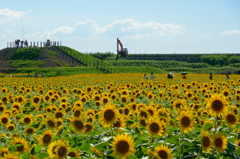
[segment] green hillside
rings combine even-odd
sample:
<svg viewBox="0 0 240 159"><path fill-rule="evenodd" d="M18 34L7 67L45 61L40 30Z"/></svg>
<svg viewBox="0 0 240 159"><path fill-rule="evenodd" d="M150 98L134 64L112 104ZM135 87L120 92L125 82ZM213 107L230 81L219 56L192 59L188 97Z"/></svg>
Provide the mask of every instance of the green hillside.
<svg viewBox="0 0 240 159"><path fill-rule="evenodd" d="M113 66L106 61L101 60L95 57L91 56L87 54L85 54L73 49L66 46L60 46L62 47L57 47L57 48L74 57L75 58L83 60L88 62L89 64L90 62L90 66L93 66L93 62L95 61L97 65L97 61L99 61L99 65L101 64L107 66Z"/></svg>

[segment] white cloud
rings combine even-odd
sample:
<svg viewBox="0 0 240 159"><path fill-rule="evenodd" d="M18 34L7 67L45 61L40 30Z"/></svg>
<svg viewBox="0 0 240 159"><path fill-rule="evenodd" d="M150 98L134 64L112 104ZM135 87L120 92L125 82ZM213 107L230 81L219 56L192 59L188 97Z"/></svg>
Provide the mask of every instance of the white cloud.
<svg viewBox="0 0 240 159"><path fill-rule="evenodd" d="M18 19L22 17L22 16L26 14L26 12L19 11L15 11L8 9L10 8L6 8L4 9L0 9L0 24L1 24L8 20L14 19Z"/></svg>
<svg viewBox="0 0 240 159"><path fill-rule="evenodd" d="M221 35L221 36L228 35L233 35L240 34L240 31L238 30L233 30L231 31L224 31Z"/></svg>
<svg viewBox="0 0 240 159"><path fill-rule="evenodd" d="M102 27L100 27L98 23L92 20L81 21L77 23L73 26L62 26L57 28L53 30L48 30L44 32L40 32L38 31L32 34L25 36L28 37L40 37L38 38L47 37L48 38L56 36L102 36L100 35L109 36L113 36L135 38L139 38L147 36L165 36L168 34L180 34L185 32L185 27L184 27L180 25L175 25L171 23L169 24L163 24L156 22L149 22L145 23L133 20L134 19L126 19L124 20L116 20L111 23L106 25Z"/></svg>
<svg viewBox="0 0 240 159"><path fill-rule="evenodd" d="M8 31L5 31L4 35L0 36L3 38L12 37L16 37L17 36L15 32L11 30L6 30Z"/></svg>

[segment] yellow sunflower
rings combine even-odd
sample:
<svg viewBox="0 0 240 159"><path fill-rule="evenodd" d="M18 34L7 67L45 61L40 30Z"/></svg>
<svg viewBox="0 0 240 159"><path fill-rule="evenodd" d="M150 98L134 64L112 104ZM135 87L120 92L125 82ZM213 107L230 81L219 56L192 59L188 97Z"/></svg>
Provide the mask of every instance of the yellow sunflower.
<svg viewBox="0 0 240 159"><path fill-rule="evenodd" d="M202 149L202 151L208 153L210 153L212 145L212 143L209 132L208 131L204 131L206 132L203 132L201 136L202 140L202 145L201 143Z"/></svg>
<svg viewBox="0 0 240 159"><path fill-rule="evenodd" d="M2 158L8 154L9 152L8 148L4 147L0 147L0 159L2 156Z"/></svg>
<svg viewBox="0 0 240 159"><path fill-rule="evenodd" d="M74 118L71 122L73 128L75 128L75 131L78 132L83 133L86 129L84 121L80 118Z"/></svg>
<svg viewBox="0 0 240 159"><path fill-rule="evenodd" d="M162 145L160 146L156 146L155 149L154 154L155 152L155 156L159 157L161 159L170 159L174 156L170 153L173 152L167 147L169 146Z"/></svg>
<svg viewBox="0 0 240 159"><path fill-rule="evenodd" d="M6 125L9 124L10 120L9 116L5 114L1 116L0 117L0 121L2 125Z"/></svg>
<svg viewBox="0 0 240 159"><path fill-rule="evenodd" d="M55 157L59 159L61 159L65 158L68 154L70 149L69 142L65 140L59 140L58 139L57 144L56 148L53 150L55 153Z"/></svg>
<svg viewBox="0 0 240 159"><path fill-rule="evenodd" d="M213 96L208 100L207 107L206 105L207 108L210 112L210 114L218 116L221 114L223 114L227 111L228 105L228 104L225 98L220 95L216 94L215 95L211 95Z"/></svg>
<svg viewBox="0 0 240 159"><path fill-rule="evenodd" d="M239 120L237 116L238 115L233 114L235 113L227 112L225 115L225 120L229 126L233 127L238 124L238 120Z"/></svg>
<svg viewBox="0 0 240 159"><path fill-rule="evenodd" d="M155 119L152 117L147 121L147 129L150 135L154 137L158 137L156 136L161 135L162 129L162 128L161 124L159 120Z"/></svg>
<svg viewBox="0 0 240 159"><path fill-rule="evenodd" d="M105 107L101 108L100 116L100 120L99 118L101 124L105 127L109 127L110 126L117 121L118 113L117 108L116 110L115 105L111 104L106 105Z"/></svg>
<svg viewBox="0 0 240 159"><path fill-rule="evenodd" d="M191 112L187 111L184 111L178 118L179 124L181 128L181 129L184 133L188 133L187 132L192 130L194 128L195 122L193 115L192 116Z"/></svg>
<svg viewBox="0 0 240 159"><path fill-rule="evenodd" d="M45 130L43 134L39 137L38 142L44 147L48 146L52 141L53 137L53 132L50 130Z"/></svg>
<svg viewBox="0 0 240 159"><path fill-rule="evenodd" d="M14 145L17 145L22 144L22 145L15 147L18 149L16 151L20 153L24 153L28 151L28 145L27 141L23 138L20 138L17 137L13 138L13 139L10 143Z"/></svg>
<svg viewBox="0 0 240 159"><path fill-rule="evenodd" d="M123 134L119 135L118 133L118 135L114 137L114 140L111 144L113 152L113 156L114 154L115 156L120 158L124 158L124 159L131 155L134 155L136 151L134 148L134 141L130 135L126 134Z"/></svg>
<svg viewBox="0 0 240 159"><path fill-rule="evenodd" d="M218 152L223 152L227 147L227 139L222 133L218 133L214 135L213 138L213 144L215 148Z"/></svg>

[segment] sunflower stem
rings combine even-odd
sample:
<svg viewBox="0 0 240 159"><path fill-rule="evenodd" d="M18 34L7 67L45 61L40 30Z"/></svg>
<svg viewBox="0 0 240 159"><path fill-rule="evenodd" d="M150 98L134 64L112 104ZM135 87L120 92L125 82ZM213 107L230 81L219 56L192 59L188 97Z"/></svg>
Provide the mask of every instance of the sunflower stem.
<svg viewBox="0 0 240 159"><path fill-rule="evenodd" d="M113 129L113 122L111 126L111 129L112 139L114 134Z"/></svg>
<svg viewBox="0 0 240 159"><path fill-rule="evenodd" d="M202 147L200 145L199 151L197 157L197 159L199 159L199 158L201 154L201 149Z"/></svg>
<svg viewBox="0 0 240 159"><path fill-rule="evenodd" d="M181 158L181 154L182 142L182 131L180 129L180 133L179 146L179 159Z"/></svg>
<svg viewBox="0 0 240 159"><path fill-rule="evenodd" d="M75 132L75 147L77 147L77 132Z"/></svg>
<svg viewBox="0 0 240 159"><path fill-rule="evenodd" d="M215 123L215 129L214 134L215 136L217 129L216 131L217 127L217 117L216 115L215 120L214 125Z"/></svg>

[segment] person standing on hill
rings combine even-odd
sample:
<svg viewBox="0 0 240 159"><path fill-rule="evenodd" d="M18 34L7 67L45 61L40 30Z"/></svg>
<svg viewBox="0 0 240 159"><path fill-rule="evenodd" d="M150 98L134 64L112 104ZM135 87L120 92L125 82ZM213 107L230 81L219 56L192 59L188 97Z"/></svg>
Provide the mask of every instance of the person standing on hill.
<svg viewBox="0 0 240 159"><path fill-rule="evenodd" d="M151 79L154 79L155 77L155 76L152 71L151 75Z"/></svg>
<svg viewBox="0 0 240 159"><path fill-rule="evenodd" d="M43 72L41 74L42 77L44 77Z"/></svg>

